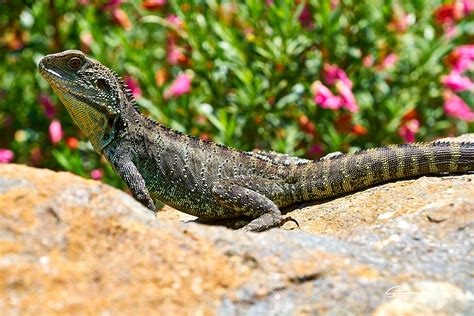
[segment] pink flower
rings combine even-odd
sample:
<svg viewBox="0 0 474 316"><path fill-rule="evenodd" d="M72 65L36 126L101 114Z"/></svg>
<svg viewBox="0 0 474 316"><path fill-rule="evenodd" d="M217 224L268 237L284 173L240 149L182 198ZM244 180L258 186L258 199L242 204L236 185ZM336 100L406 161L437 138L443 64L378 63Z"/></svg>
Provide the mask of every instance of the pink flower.
<svg viewBox="0 0 474 316"><path fill-rule="evenodd" d="M56 144L60 142L63 136L63 134L62 127L60 122L56 120L53 120L50 124L49 126L49 130L50 138L53 144Z"/></svg>
<svg viewBox="0 0 474 316"><path fill-rule="evenodd" d="M142 95L142 91L138 84L138 82L132 77L128 75L126 75L124 79L125 83L127 86L131 91L134 97L137 98L141 96Z"/></svg>
<svg viewBox="0 0 474 316"><path fill-rule="evenodd" d="M415 19L414 15L405 13L404 11L397 7L395 7L393 16L388 26L389 29L401 33L405 32L412 23L413 25Z"/></svg>
<svg viewBox="0 0 474 316"><path fill-rule="evenodd" d="M462 56L464 56L470 59L470 60L474 60L474 44L472 45L465 45L459 46L455 49L456 53Z"/></svg>
<svg viewBox="0 0 474 316"><path fill-rule="evenodd" d="M91 49L90 48L94 40L92 33L91 33L88 31L84 31L80 33L81 50L87 51Z"/></svg>
<svg viewBox="0 0 474 316"><path fill-rule="evenodd" d="M183 94L189 93L190 92L191 84L191 77L184 73L178 76L172 84L168 87L164 93L164 99L168 99L172 97L177 97Z"/></svg>
<svg viewBox="0 0 474 316"><path fill-rule="evenodd" d="M449 61L453 66L453 70L457 71L457 72L461 73L467 70L474 68L474 45L464 45L456 47L453 51L449 56Z"/></svg>
<svg viewBox="0 0 474 316"><path fill-rule="evenodd" d="M352 89L352 82L348 77L344 70L340 68L336 65L326 64L324 64L323 69L323 77L326 82L330 85L334 85L335 84L337 80L341 80L349 89Z"/></svg>
<svg viewBox="0 0 474 316"><path fill-rule="evenodd" d="M334 110L339 109L342 105L342 101L341 97L335 95L324 85L320 81L316 81L311 85L311 89L314 95L314 103L319 104L322 108L326 108Z"/></svg>
<svg viewBox="0 0 474 316"><path fill-rule="evenodd" d="M455 37L458 31L458 29L456 25L452 24L446 24L444 27L445 34L444 32L444 34L446 38L450 40Z"/></svg>
<svg viewBox="0 0 474 316"><path fill-rule="evenodd" d="M48 95L44 94L41 94L38 99L39 103L43 106L46 117L50 119L54 117L55 111L55 109L53 103L51 99Z"/></svg>
<svg viewBox="0 0 474 316"><path fill-rule="evenodd" d="M14 158L14 154L12 150L0 148L0 163L10 163Z"/></svg>
<svg viewBox="0 0 474 316"><path fill-rule="evenodd" d="M185 50L177 45L176 44L176 37L174 36L170 36L168 37L167 50L167 61L172 65L176 65L181 63L185 63L187 60L187 58L183 51Z"/></svg>
<svg viewBox="0 0 474 316"><path fill-rule="evenodd" d="M474 12L474 0L462 0L464 13L465 16L469 15L473 10Z"/></svg>
<svg viewBox="0 0 474 316"><path fill-rule="evenodd" d="M416 119L412 119L405 122L399 127L398 132L400 137L404 138L407 143L411 143L415 141L415 136L418 131L420 126L420 122Z"/></svg>
<svg viewBox="0 0 474 316"><path fill-rule="evenodd" d="M450 75L444 76L442 77L441 82L447 87L457 92L457 91L472 90L474 89L474 84L469 78L462 76L459 72L455 71L451 71Z"/></svg>
<svg viewBox="0 0 474 316"><path fill-rule="evenodd" d="M359 107L351 90L343 81L338 81L336 84L336 89L339 93L342 99L342 106L349 110L349 111L354 113L359 111Z"/></svg>
<svg viewBox="0 0 474 316"><path fill-rule="evenodd" d="M132 22L130 20L128 15L125 11L118 7L113 9L112 10L112 16L115 22L119 25L125 30L127 31L131 30L132 26Z"/></svg>
<svg viewBox="0 0 474 316"><path fill-rule="evenodd" d="M394 66L398 60L398 56L394 53L391 53L387 55L382 62L377 68L380 70L386 70Z"/></svg>
<svg viewBox="0 0 474 316"><path fill-rule="evenodd" d="M455 94L448 92L445 95L444 112L445 110L446 115L466 121L470 122L474 120L474 113L464 101L464 100Z"/></svg>
<svg viewBox="0 0 474 316"><path fill-rule="evenodd" d="M95 169L93 170L92 170L90 175L92 179L96 180L100 180L103 177L104 173L102 169Z"/></svg>
<svg viewBox="0 0 474 316"><path fill-rule="evenodd" d="M172 25L177 28L182 28L184 23L183 22L178 16L174 15L170 15L165 19Z"/></svg>
<svg viewBox="0 0 474 316"><path fill-rule="evenodd" d="M172 65L176 65L185 61L186 61L186 57L183 53L181 48L175 45L170 45L168 46L167 59L168 63Z"/></svg>

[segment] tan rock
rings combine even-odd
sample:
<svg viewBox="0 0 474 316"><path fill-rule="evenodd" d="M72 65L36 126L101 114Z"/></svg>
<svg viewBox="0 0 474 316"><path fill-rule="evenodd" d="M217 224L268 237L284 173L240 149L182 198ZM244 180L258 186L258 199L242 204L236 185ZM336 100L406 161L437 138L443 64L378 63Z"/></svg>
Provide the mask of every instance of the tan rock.
<svg viewBox="0 0 474 316"><path fill-rule="evenodd" d="M155 314L232 315L293 314L297 315L340 314L367 315L466 314L473 309L472 296L474 286L472 281L474 226L474 175L423 178L383 185L330 201L295 208L287 213L299 222L300 227L292 230L276 229L258 234L236 232L225 228L185 223L193 218L168 208L158 213L159 221L129 195L95 181L85 180L67 173L36 169L18 165L0 165L0 308L2 315L35 314Z"/></svg>
<svg viewBox="0 0 474 316"><path fill-rule="evenodd" d="M164 226L156 224L143 207L126 194L98 182L79 178L68 173L37 169L16 165L0 165L0 310L13 314L73 314L84 313L139 314L163 312L178 314L207 314L215 309L224 294L246 280L246 273L237 273L233 263L225 256L214 250L210 242L188 233L185 227L177 224Z"/></svg>

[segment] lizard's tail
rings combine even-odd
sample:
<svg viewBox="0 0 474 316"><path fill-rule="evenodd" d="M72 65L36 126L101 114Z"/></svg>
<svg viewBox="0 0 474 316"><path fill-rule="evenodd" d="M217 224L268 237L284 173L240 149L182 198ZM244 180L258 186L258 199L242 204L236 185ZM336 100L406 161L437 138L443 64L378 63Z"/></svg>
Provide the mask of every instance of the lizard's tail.
<svg viewBox="0 0 474 316"><path fill-rule="evenodd" d="M331 159L324 159L306 167L312 170L306 170L305 175L300 182L300 190L299 195L303 195L303 200L309 200L335 196L370 187L374 185L394 180L432 174L455 173L474 171L474 142L459 142L437 141L432 143L426 143L398 145L372 149L353 154L338 156Z"/></svg>

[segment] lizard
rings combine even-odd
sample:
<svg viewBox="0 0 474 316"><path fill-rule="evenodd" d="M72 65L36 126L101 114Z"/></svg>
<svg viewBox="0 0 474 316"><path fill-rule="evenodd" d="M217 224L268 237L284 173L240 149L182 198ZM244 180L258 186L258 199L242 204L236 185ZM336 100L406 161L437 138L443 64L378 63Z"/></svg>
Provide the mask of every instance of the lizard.
<svg viewBox="0 0 474 316"><path fill-rule="evenodd" d="M474 142L467 141L458 143L443 141L395 145L370 149L351 154L338 154L319 160L308 160L274 152L246 152L207 140L187 135L164 126L141 113L131 92L119 75L102 64L78 50L69 50L44 56L39 63L40 74L45 78L64 105L75 123L89 140L96 152L103 155L126 184L135 198L151 211L156 212L154 198L181 211L205 220L235 219L245 216L251 220L240 229L244 231L261 231L280 226L285 220L281 213L281 208L298 203L340 196L390 181L426 175L473 172L474 168Z"/></svg>

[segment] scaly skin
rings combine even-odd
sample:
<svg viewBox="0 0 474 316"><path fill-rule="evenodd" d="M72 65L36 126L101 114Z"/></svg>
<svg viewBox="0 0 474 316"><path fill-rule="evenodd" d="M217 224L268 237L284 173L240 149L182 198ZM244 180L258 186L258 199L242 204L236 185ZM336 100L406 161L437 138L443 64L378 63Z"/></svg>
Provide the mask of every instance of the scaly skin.
<svg viewBox="0 0 474 316"><path fill-rule="evenodd" d="M224 219L248 216L254 219L242 229L248 231L261 231L281 224L283 220L279 208L295 203L337 196L393 180L431 174L468 172L474 170L474 143L440 142L394 146L374 149L351 155L337 155L317 161L311 161L272 152L249 153L192 137L172 130L140 114L129 91L120 78L105 66L78 51L66 51L44 57L40 63L40 71L62 101L75 122L89 139L97 152L104 155L116 171L128 185L135 198L152 211L156 211L152 196L177 209L204 219Z"/></svg>

